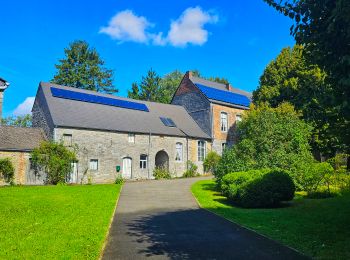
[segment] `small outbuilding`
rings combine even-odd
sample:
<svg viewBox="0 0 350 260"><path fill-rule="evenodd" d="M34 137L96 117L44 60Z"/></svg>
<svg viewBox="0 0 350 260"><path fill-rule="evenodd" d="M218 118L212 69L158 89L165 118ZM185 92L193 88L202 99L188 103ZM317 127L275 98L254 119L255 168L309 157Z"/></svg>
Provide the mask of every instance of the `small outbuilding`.
<svg viewBox="0 0 350 260"><path fill-rule="evenodd" d="M44 184L45 178L44 174L36 172L31 164L30 154L33 149L39 146L42 141L46 140L43 130L40 128L28 128L22 127L4 126L0 126L0 158L10 158L14 166L15 170L15 178L14 180L16 184ZM4 184L2 180L0 178L0 184Z"/></svg>

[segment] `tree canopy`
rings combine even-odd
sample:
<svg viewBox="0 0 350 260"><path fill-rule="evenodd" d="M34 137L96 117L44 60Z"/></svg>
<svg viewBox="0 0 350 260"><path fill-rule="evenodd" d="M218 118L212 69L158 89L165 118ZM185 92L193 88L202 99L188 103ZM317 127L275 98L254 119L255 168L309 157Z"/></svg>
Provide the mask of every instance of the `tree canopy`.
<svg viewBox="0 0 350 260"><path fill-rule="evenodd" d="M27 115L19 116L12 116L6 117L1 119L1 124L4 125L12 126L25 127L31 127L32 125L32 116L29 114L25 114Z"/></svg>
<svg viewBox="0 0 350 260"><path fill-rule="evenodd" d="M113 71L104 67L104 62L97 51L89 46L87 42L83 41L74 41L68 46L70 47L64 49L65 55L64 59L59 60L59 64L55 65L57 72L51 82L72 87L100 92L108 93L110 94L118 92L117 88L113 86Z"/></svg>
<svg viewBox="0 0 350 260"><path fill-rule="evenodd" d="M280 12L294 20L295 24L291 28L291 33L295 38L297 43L303 45L305 49L305 54L309 62L317 65L327 73L326 81L332 86L331 93L327 93L328 96L326 105L329 110L327 121L332 129L332 131L345 146L341 149L349 152L350 148L350 109L350 104L349 100L350 92L350 26L350 1L346 0L326 0L322 1L306 0L263 0Z"/></svg>
<svg viewBox="0 0 350 260"><path fill-rule="evenodd" d="M132 88L128 92L128 97L134 99L145 100L163 103L170 103L172 98L181 82L184 75L181 71L175 70L161 77L151 68L147 73L147 75L142 77L141 83L139 84L136 82L132 83ZM202 76L198 70L192 70L192 74L195 76L204 78L213 81L225 84L227 84L228 80L224 78L216 77L210 77L206 78Z"/></svg>
<svg viewBox="0 0 350 260"><path fill-rule="evenodd" d="M320 69L318 65L310 64L304 54L303 46L297 45L292 48L284 48L275 60L271 61L265 69L260 79L258 88L253 94L253 99L256 105L263 102L268 104L274 108L284 102L289 102L298 110L302 112L303 118L314 126L313 142L312 143L315 150L320 151L325 155L332 155L341 145L327 122L330 110L326 106L327 100L332 91L330 84L326 82L326 73Z"/></svg>
<svg viewBox="0 0 350 260"><path fill-rule="evenodd" d="M254 169L275 168L279 168L292 171L297 168L300 162L306 163L313 161L309 143L311 132L311 126L299 118L299 113L295 111L292 105L287 103L283 103L275 108L262 104L258 106L251 105L251 109L243 115L243 120L237 124L238 143L231 148L226 150L221 159L214 172L216 178L220 179L225 175L232 172L246 171Z"/></svg>
<svg viewBox="0 0 350 260"><path fill-rule="evenodd" d="M147 73L147 75L142 77L141 83L138 85L136 82L132 84L132 90L128 92L128 97L130 98L149 101L161 102L162 96L163 96L162 91L160 87L160 83L161 79L159 75L152 69L150 69Z"/></svg>

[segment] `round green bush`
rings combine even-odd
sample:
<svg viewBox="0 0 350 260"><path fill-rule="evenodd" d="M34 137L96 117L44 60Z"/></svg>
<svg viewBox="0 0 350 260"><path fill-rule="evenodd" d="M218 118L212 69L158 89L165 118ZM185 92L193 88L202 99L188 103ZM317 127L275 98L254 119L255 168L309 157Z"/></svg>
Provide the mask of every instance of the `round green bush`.
<svg viewBox="0 0 350 260"><path fill-rule="evenodd" d="M223 192L228 198L230 200L236 204L248 208L253 208L274 207L279 205L283 201L288 201L293 199L295 191L295 186L291 178L288 173L282 170L260 170L253 171L233 173L223 178L221 187Z"/></svg>
<svg viewBox="0 0 350 260"><path fill-rule="evenodd" d="M13 165L10 159L8 158L1 158L0 161L0 178L2 178L8 183L13 184L14 176L14 174L15 170Z"/></svg>

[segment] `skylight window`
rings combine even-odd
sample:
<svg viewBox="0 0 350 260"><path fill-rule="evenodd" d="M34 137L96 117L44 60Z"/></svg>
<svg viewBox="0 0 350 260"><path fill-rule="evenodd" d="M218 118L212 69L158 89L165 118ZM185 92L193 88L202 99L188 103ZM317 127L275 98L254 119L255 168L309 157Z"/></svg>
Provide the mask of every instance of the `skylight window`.
<svg viewBox="0 0 350 260"><path fill-rule="evenodd" d="M176 124L174 122L171 118L161 117L160 118L161 122L162 121L165 126L172 127L176 127Z"/></svg>

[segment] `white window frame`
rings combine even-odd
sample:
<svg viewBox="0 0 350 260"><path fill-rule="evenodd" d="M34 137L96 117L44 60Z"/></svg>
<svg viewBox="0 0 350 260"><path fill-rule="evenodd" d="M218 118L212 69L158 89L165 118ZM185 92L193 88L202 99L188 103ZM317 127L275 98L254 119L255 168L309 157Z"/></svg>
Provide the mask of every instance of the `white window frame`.
<svg viewBox="0 0 350 260"><path fill-rule="evenodd" d="M227 143L223 143L221 144L222 154L223 154L225 150L226 148L227 150Z"/></svg>
<svg viewBox="0 0 350 260"><path fill-rule="evenodd" d="M225 112L221 112L220 115L220 124L221 132L227 132L228 128L228 114Z"/></svg>
<svg viewBox="0 0 350 260"><path fill-rule="evenodd" d="M133 133L128 133L128 142L131 143L135 143L135 134Z"/></svg>
<svg viewBox="0 0 350 260"><path fill-rule="evenodd" d="M203 140L199 140L197 143L197 157L198 161L203 162L205 160L206 154L206 142Z"/></svg>
<svg viewBox="0 0 350 260"><path fill-rule="evenodd" d="M147 169L148 160L148 156L145 154L141 154L140 157L140 169ZM143 157L145 158L142 158Z"/></svg>
<svg viewBox="0 0 350 260"><path fill-rule="evenodd" d="M64 133L62 137L63 145L66 146L70 146L68 147L72 146L73 142L72 139L72 134L68 134Z"/></svg>
<svg viewBox="0 0 350 260"><path fill-rule="evenodd" d="M98 171L99 167L99 160L97 159L90 159L89 164L89 169L92 171Z"/></svg>
<svg viewBox="0 0 350 260"><path fill-rule="evenodd" d="M236 117L236 122L238 122L242 121L242 115L240 114L236 114L235 119Z"/></svg>
<svg viewBox="0 0 350 260"><path fill-rule="evenodd" d="M184 161L183 160L183 144L181 142L177 142L176 144L175 155L175 161L180 162Z"/></svg>

